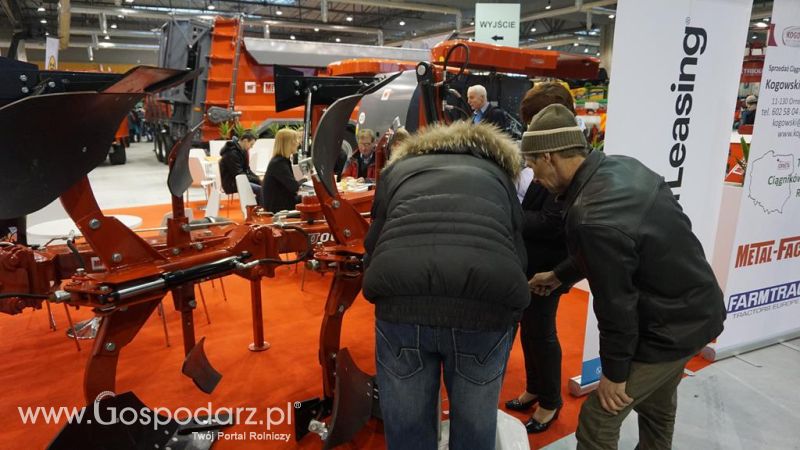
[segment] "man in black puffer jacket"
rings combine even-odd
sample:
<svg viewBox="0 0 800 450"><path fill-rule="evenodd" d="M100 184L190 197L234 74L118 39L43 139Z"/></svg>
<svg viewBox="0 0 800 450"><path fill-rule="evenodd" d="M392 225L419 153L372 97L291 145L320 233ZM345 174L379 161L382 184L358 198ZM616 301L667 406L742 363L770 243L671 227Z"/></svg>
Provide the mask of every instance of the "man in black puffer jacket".
<svg viewBox="0 0 800 450"><path fill-rule="evenodd" d="M522 167L518 149L509 138L491 125L460 122L448 127L431 126L393 150L392 161L382 174L373 205L371 226L365 242L368 258L363 287L365 297L375 304L377 373L386 438L389 449L437 448L437 402L442 371L449 395L451 424L450 449L493 449L495 444L496 410L501 383L517 322L531 299L525 273L526 255L521 235L522 213L512 180Z"/></svg>

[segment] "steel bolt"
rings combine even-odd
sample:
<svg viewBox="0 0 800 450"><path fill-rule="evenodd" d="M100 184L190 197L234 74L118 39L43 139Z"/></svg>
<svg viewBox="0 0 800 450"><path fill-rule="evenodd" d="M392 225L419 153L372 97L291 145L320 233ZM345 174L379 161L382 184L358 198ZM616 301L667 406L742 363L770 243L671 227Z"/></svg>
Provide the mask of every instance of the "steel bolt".
<svg viewBox="0 0 800 450"><path fill-rule="evenodd" d="M48 87L53 88L55 88L56 85L55 82L51 81L48 82Z"/></svg>
<svg viewBox="0 0 800 450"><path fill-rule="evenodd" d="M121 262L123 258L122 254L118 253L114 253L112 256L112 261L115 263L119 263Z"/></svg>
<svg viewBox="0 0 800 450"><path fill-rule="evenodd" d="M295 80L294 82L294 86L299 87L300 85L300 84L299 80Z"/></svg>
<svg viewBox="0 0 800 450"><path fill-rule="evenodd" d="M87 147L83 146L81 151L83 152L81 153L86 153L87 151Z"/></svg>
<svg viewBox="0 0 800 450"><path fill-rule="evenodd" d="M21 91L23 94L27 94L29 91L28 87L23 87L22 86Z"/></svg>
<svg viewBox="0 0 800 450"><path fill-rule="evenodd" d="M343 313L345 309L345 306L342 304L340 304L337 310L339 314L340 313Z"/></svg>
<svg viewBox="0 0 800 450"><path fill-rule="evenodd" d="M96 230L100 228L101 224L100 220L96 219L91 219L89 222L89 226L92 230Z"/></svg>
<svg viewBox="0 0 800 450"><path fill-rule="evenodd" d="M21 74L19 78L20 78L20 81L25 82L27 81L27 76L25 74Z"/></svg>
<svg viewBox="0 0 800 450"><path fill-rule="evenodd" d="M191 228L189 224L183 224L181 227L182 231L186 232L190 232L191 230Z"/></svg>
<svg viewBox="0 0 800 450"><path fill-rule="evenodd" d="M344 236L348 238L351 237L352 234L350 230L351 229L345 228L343 231Z"/></svg>
<svg viewBox="0 0 800 450"><path fill-rule="evenodd" d="M78 276L83 276L87 273L86 272L84 268L77 268L75 272L75 275Z"/></svg>
<svg viewBox="0 0 800 450"><path fill-rule="evenodd" d="M116 347L116 345L112 342L107 342L105 345L105 350L109 352L111 352L115 351Z"/></svg>
<svg viewBox="0 0 800 450"><path fill-rule="evenodd" d="M296 90L295 89L294 94L295 96L299 96L300 95L300 91Z"/></svg>
<svg viewBox="0 0 800 450"><path fill-rule="evenodd" d="M340 206L340 202L337 200L333 200L332 204L332 208L335 209L339 208Z"/></svg>
<svg viewBox="0 0 800 450"><path fill-rule="evenodd" d="M111 290L112 289L108 286L105 285L101 286L100 286L99 290L102 292L110 292Z"/></svg>
<svg viewBox="0 0 800 450"><path fill-rule="evenodd" d="M200 242L198 242L194 244L194 248L199 251L203 249L204 247L202 243Z"/></svg>
<svg viewBox="0 0 800 450"><path fill-rule="evenodd" d="M176 256L180 254L180 252L181 252L179 248L173 248L171 251L172 254Z"/></svg>
<svg viewBox="0 0 800 450"><path fill-rule="evenodd" d="M190 307L195 308L197 306L197 302L194 300L192 300L188 302L188 304Z"/></svg>

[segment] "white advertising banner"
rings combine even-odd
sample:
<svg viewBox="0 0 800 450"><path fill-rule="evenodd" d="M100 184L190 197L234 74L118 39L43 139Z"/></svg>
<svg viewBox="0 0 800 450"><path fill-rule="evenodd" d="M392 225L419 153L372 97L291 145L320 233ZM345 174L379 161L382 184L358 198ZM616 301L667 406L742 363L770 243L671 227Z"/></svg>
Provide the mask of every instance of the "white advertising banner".
<svg viewBox="0 0 800 450"><path fill-rule="evenodd" d="M723 333L712 347L711 359L719 359L800 335L800 212L800 3L795 0L775 0L758 101L758 108L744 182L735 240L731 254L725 297L728 315Z"/></svg>
<svg viewBox="0 0 800 450"><path fill-rule="evenodd" d="M708 259L713 255L714 245L733 115L752 6L752 0L620 0L617 4L612 65L614 71L610 86L605 146L606 154L621 154L636 158L665 178L693 225L693 231L701 241ZM599 380L598 329L587 327L581 386ZM596 324L590 300L588 322Z"/></svg>
<svg viewBox="0 0 800 450"><path fill-rule="evenodd" d="M58 66L59 48L60 40L57 38L46 37L46 42L45 67L45 70L57 70Z"/></svg>

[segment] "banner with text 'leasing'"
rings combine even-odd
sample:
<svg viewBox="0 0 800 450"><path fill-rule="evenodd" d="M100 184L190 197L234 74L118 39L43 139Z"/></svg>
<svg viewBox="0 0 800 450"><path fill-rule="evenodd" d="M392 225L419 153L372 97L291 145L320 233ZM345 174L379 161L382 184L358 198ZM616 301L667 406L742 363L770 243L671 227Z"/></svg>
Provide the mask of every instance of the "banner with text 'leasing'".
<svg viewBox="0 0 800 450"><path fill-rule="evenodd" d="M713 359L718 359L795 337L800 336L800 3L796 0L775 0L773 9L757 106L757 113L742 193L737 228L730 261L725 297L728 314L724 332L706 355Z"/></svg>
<svg viewBox="0 0 800 450"><path fill-rule="evenodd" d="M752 4L751 0L620 0L617 4L616 24L605 145L605 153L632 156L665 177L692 223L693 230L702 243L707 257L712 255L732 123ZM598 331L590 302L581 381L583 386L598 380L601 373L597 341Z"/></svg>

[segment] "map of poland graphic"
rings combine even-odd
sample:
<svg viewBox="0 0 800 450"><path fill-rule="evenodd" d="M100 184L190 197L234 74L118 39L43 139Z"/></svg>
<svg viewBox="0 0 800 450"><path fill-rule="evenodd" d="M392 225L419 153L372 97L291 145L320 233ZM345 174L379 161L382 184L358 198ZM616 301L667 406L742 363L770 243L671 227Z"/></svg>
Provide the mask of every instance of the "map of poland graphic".
<svg viewBox="0 0 800 450"><path fill-rule="evenodd" d="M781 214L786 203L792 195L792 182L796 182L798 177L795 173L795 157L791 154L776 154L771 150L762 156L750 162L747 169L749 174L748 196L755 204L763 209L765 213L770 214L776 212Z"/></svg>

